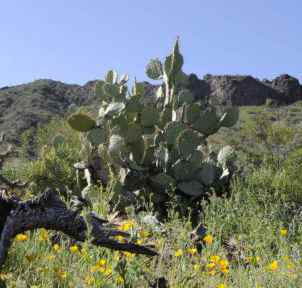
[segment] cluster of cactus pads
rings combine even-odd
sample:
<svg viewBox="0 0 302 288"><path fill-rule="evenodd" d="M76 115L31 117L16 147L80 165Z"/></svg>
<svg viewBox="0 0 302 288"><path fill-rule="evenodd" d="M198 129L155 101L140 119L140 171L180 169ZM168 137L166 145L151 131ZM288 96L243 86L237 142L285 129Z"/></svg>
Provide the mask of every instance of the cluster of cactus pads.
<svg viewBox="0 0 302 288"><path fill-rule="evenodd" d="M157 59L152 59L146 68L147 76L154 80L162 80L162 84L158 88L154 97L146 97L143 83L135 83L130 93L127 87L128 76L119 77L115 71L109 71L103 81L98 81L96 85L96 93L100 100L101 105L97 119L93 119L86 114L78 113L71 115L68 120L71 127L76 131L83 132L89 144L100 155L105 155L113 172L114 178L119 180L112 185L116 199L125 200L122 196L132 194L137 200L141 197L150 199L157 205L168 200L172 192L194 200L205 195L215 187L223 187L229 181L229 161L233 155L233 149L228 146L215 153L210 151L207 142L207 137L215 133L222 127L231 127L238 121L238 107L228 107L219 115L214 107L203 101L195 101L193 94L187 87L188 76L181 70L183 65L183 58L179 51L179 43L177 39L171 54L162 62Z"/></svg>

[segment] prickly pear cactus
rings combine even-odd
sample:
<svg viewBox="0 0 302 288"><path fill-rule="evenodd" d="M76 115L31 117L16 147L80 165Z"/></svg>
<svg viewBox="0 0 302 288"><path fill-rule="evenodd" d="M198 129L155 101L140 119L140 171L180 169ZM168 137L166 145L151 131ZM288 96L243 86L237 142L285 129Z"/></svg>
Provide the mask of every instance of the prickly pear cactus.
<svg viewBox="0 0 302 288"><path fill-rule="evenodd" d="M163 81L156 93L156 100L150 103L144 99L144 85L135 81L131 94L126 85L128 77L124 75L120 80L116 71L109 71L103 80L98 81L95 88L95 93L99 96L101 105L97 119L92 119L88 115L80 114L71 115L68 121L72 128L83 133L92 149L104 156L113 172L114 178L118 179L119 189L114 189L114 203L118 198L121 203L129 203L125 197L130 193L136 200L140 197L151 199L158 206L161 202L169 200L171 193L194 200L205 196L215 187L227 185L229 178L233 172L229 170L230 159L234 153L231 148L223 148L218 154L210 153L207 143L207 137L215 133L222 127L231 127L237 122L239 113L237 107L229 107L219 116L215 108L206 103L196 103L192 93L187 87L186 83L188 76L182 71L183 59L179 49L179 41L177 40L171 54L166 57L163 63L158 59L152 59L146 68L146 73L151 79Z"/></svg>

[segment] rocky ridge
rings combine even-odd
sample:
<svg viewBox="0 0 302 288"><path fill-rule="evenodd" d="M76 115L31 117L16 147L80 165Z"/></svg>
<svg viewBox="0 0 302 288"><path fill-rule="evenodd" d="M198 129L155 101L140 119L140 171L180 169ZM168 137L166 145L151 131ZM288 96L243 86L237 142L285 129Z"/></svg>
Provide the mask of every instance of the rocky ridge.
<svg viewBox="0 0 302 288"><path fill-rule="evenodd" d="M0 133L4 132L10 142L18 143L18 139L22 132L30 128L34 128L47 122L55 117L61 117L71 108L89 104L97 100L94 94L94 89L95 81L91 81L82 86L67 84L58 81L48 80L37 80L30 83L11 87L6 87L0 88ZM274 102L279 105L287 105L302 99L302 86L296 78L286 74L281 75L271 81L267 80L261 80L248 76L234 75L236 76L227 75L219 76L205 75L203 79L199 79L194 73L189 76L188 87L194 94L196 100L207 97L210 102L215 105L236 105L240 106L251 105L263 105L269 100ZM152 97L155 93L157 86L144 81L146 89L146 95Z"/></svg>

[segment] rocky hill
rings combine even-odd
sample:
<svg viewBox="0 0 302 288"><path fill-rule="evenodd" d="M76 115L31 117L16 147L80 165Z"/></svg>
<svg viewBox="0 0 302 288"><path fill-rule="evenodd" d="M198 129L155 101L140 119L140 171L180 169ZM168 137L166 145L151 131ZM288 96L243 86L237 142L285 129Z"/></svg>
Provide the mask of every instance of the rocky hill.
<svg viewBox="0 0 302 288"><path fill-rule="evenodd" d="M8 140L17 143L21 133L28 129L45 123L53 118L62 116L71 108L88 104L96 101L93 90L95 81L90 81L83 86L66 84L61 82L50 80L38 80L30 83L11 87L6 87L0 88L0 131L5 133ZM196 75L192 74L189 77L189 89L193 91L196 100L207 97L212 104L219 105L237 105L241 106L250 105L264 105L269 98L280 105L285 105L290 104L302 99L302 87L297 79L288 75L282 75L270 81L257 79L250 76L218 76L206 75L203 79L199 79ZM157 86L145 82L148 96L152 96Z"/></svg>

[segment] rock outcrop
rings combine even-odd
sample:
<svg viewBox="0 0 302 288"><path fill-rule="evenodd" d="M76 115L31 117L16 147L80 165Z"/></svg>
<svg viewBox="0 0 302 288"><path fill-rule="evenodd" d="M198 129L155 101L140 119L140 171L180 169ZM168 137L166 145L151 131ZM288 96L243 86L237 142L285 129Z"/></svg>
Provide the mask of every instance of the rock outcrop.
<svg viewBox="0 0 302 288"><path fill-rule="evenodd" d="M88 82L85 86L75 85L69 85L61 82L50 80L38 80L31 83L10 87L4 87L0 89L0 133L4 132L8 141L17 143L17 140L24 131L30 128L34 128L45 123L54 117L63 116L70 107L82 105L92 101L94 96L93 89L93 82Z"/></svg>
<svg viewBox="0 0 302 288"><path fill-rule="evenodd" d="M302 99L302 87L297 79L288 75L282 75L270 81L266 80L261 81L250 76L218 76L206 75L203 80L199 80L201 95L205 95L211 103L218 105L237 105L241 106L250 105L264 105L269 98L280 105L285 105L290 104Z"/></svg>
<svg viewBox="0 0 302 288"><path fill-rule="evenodd" d="M17 143L20 136L25 130L42 125L55 117L63 116L69 109L97 101L94 94L95 81L89 81L83 86L66 84L61 82L50 80L38 80L31 83L10 87L4 87L0 88L0 133L4 132L8 141ZM269 98L280 105L286 105L302 99L302 87L297 79L288 75L282 75L270 81L266 80L261 81L250 76L219 76L205 75L204 79L199 79L194 73L188 76L188 87L193 93L196 100L207 98L212 103L216 105L264 105ZM158 86L144 81L146 94L146 98L154 96Z"/></svg>

